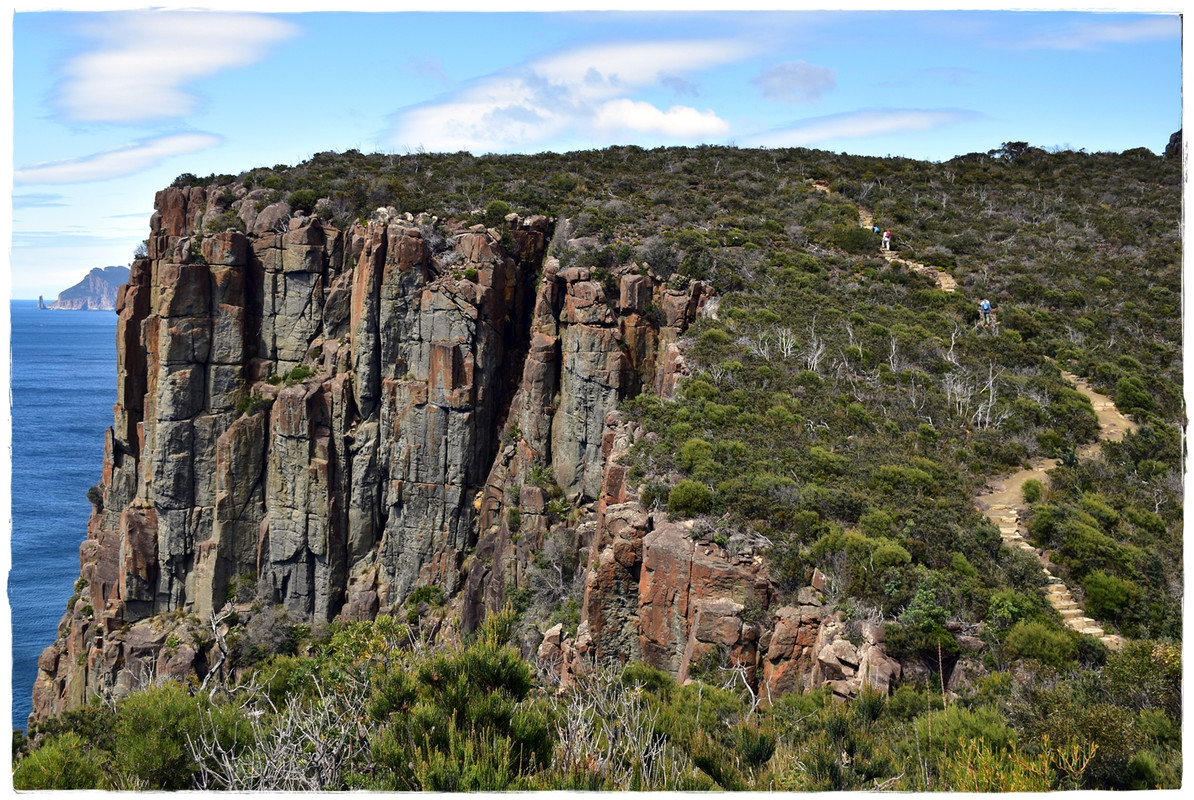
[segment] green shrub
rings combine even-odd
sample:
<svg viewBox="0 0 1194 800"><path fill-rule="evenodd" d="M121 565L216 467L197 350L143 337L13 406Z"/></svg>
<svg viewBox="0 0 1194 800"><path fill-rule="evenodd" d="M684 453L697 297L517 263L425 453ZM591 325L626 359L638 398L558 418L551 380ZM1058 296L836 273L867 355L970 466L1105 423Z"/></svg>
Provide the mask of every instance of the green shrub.
<svg viewBox="0 0 1194 800"><path fill-rule="evenodd" d="M703 344L718 347L728 345L732 340L728 333L721 329L717 328L711 328L702 332L698 338L699 342Z"/></svg>
<svg viewBox="0 0 1194 800"><path fill-rule="evenodd" d="M499 200L494 200L487 204L483 216L483 224L490 228L498 228L504 224L506 216L513 212L513 208L507 202Z"/></svg>
<svg viewBox="0 0 1194 800"><path fill-rule="evenodd" d="M1012 628L1005 641L1005 649L1014 658L1031 658L1054 667L1061 668L1070 664L1077 658L1077 647L1072 637L1066 631L1058 630L1038 621L1021 621Z"/></svg>
<svg viewBox="0 0 1194 800"><path fill-rule="evenodd" d="M311 214L319 197L315 191L310 189L300 189L290 194L287 201L293 210L300 210L307 214Z"/></svg>
<svg viewBox="0 0 1194 800"><path fill-rule="evenodd" d="M689 479L683 479L671 491L668 498L668 513L680 517L689 517L706 513L710 510L712 503L712 493L710 489L700 482Z"/></svg>
<svg viewBox="0 0 1194 800"><path fill-rule="evenodd" d="M263 397L256 393L251 393L237 401L235 409L238 414L251 415L255 414L261 409L269 406L273 401Z"/></svg>
<svg viewBox="0 0 1194 800"><path fill-rule="evenodd" d="M12 779L14 788L19 791L42 790L79 790L110 789L106 771L107 755L76 733L68 731L54 737L14 764Z"/></svg>
<svg viewBox="0 0 1194 800"><path fill-rule="evenodd" d="M443 590L440 586L432 584L427 584L416 588L408 597L405 603L406 606L413 607L425 602L432 607L442 607L445 603L445 598Z"/></svg>
<svg viewBox="0 0 1194 800"><path fill-rule="evenodd" d="M988 602L988 619L997 629L1007 629L1040 613L1044 610L1044 601L1039 596L1020 593L1012 589L1006 589L991 593Z"/></svg>
<svg viewBox="0 0 1194 800"><path fill-rule="evenodd" d="M1074 441L1083 442L1093 439L1099 431L1098 418L1088 399L1080 393L1068 388L1061 388L1048 409L1057 432L1064 434L1068 432Z"/></svg>
<svg viewBox="0 0 1194 800"><path fill-rule="evenodd" d="M231 747L233 741L251 742L244 719L236 706L212 706L204 696L193 697L180 683L168 682L163 685L132 694L118 704L113 755L114 765L121 784L130 788L140 787L170 791L191 788L192 779L198 769L188 748L188 739L197 741L201 734L209 736L214 732L225 747Z"/></svg>
<svg viewBox="0 0 1194 800"><path fill-rule="evenodd" d="M702 439L695 438L685 441L679 448L676 460L679 467L689 473L695 473L702 467L713 467L713 457L714 449L712 444Z"/></svg>
<svg viewBox="0 0 1194 800"><path fill-rule="evenodd" d="M245 229L245 223L234 210L229 209L220 214L207 220L204 225L204 232L207 234L215 234L227 231L239 231L243 232Z"/></svg>
<svg viewBox="0 0 1194 800"><path fill-rule="evenodd" d="M1040 480L1034 479L1029 479L1023 484L1022 490L1025 503L1034 504L1040 501L1043 490L1043 486Z"/></svg>
<svg viewBox="0 0 1194 800"><path fill-rule="evenodd" d="M1086 593L1086 611L1099 619L1117 620L1126 608L1137 600L1140 594L1139 588L1131 582L1106 573L1101 570L1095 570L1086 575L1082 582Z"/></svg>
<svg viewBox="0 0 1194 800"><path fill-rule="evenodd" d="M1138 413L1142 411L1150 411L1154 409L1155 405L1153 398L1144 386L1140 379L1135 377L1124 377L1117 380L1114 397L1116 405L1122 413Z"/></svg>
<svg viewBox="0 0 1194 800"><path fill-rule="evenodd" d="M311 366L304 364L299 364L284 375L283 380L287 386L293 386L302 382L314 374L315 370Z"/></svg>
<svg viewBox="0 0 1194 800"><path fill-rule="evenodd" d="M871 230L854 225L836 226L831 233L831 242L837 247L851 254L859 254L874 253L879 249L880 243L879 238Z"/></svg>

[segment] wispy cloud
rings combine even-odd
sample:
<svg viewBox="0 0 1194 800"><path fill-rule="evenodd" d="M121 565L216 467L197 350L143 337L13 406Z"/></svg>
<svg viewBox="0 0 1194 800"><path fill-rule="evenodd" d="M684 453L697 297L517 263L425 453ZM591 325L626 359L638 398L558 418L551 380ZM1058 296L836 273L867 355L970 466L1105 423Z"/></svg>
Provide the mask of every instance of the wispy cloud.
<svg viewBox="0 0 1194 800"><path fill-rule="evenodd" d="M19 195L13 194L12 201L14 210L39 207L61 207L67 205L64 196L59 194L29 194Z"/></svg>
<svg viewBox="0 0 1194 800"><path fill-rule="evenodd" d="M836 88L836 72L833 68L815 66L802 61L776 64L751 80L753 84L759 86L764 97L776 101L795 103L806 103L818 100L823 92Z"/></svg>
<svg viewBox="0 0 1194 800"><path fill-rule="evenodd" d="M223 140L214 135L202 133L181 133L146 140L81 158L36 164L14 171L13 178L15 184L54 184L77 183L108 179L127 175L155 165L169 157L196 152L220 144Z"/></svg>
<svg viewBox="0 0 1194 800"><path fill-rule="evenodd" d="M481 78L467 88L439 102L414 108L398 113L392 139L397 146L421 146L438 151L499 152L533 148L559 136L582 136L595 127L613 138L647 136L686 140L728 133L729 125L712 111L678 105L662 110L634 96L637 91L658 86L675 88L677 75L735 61L752 54L752 47L732 40L702 40L698 41L655 41L603 44L547 56L511 70Z"/></svg>
<svg viewBox="0 0 1194 800"><path fill-rule="evenodd" d="M266 55L268 47L297 33L297 28L285 21L259 15L144 11L101 16L84 30L97 45L67 61L55 101L67 121L133 123L185 115L193 111L199 100L186 86L195 80L223 70L252 64Z"/></svg>
<svg viewBox="0 0 1194 800"><path fill-rule="evenodd" d="M750 137L749 146L794 147L807 146L832 140L865 138L871 136L910 132L923 132L951 125L980 119L982 115L976 112L956 109L865 109L857 111L807 119L782 128Z"/></svg>
<svg viewBox="0 0 1194 800"><path fill-rule="evenodd" d="M1088 50L1104 45L1129 44L1175 39L1181 36L1181 16L1174 14L1132 20L1109 22L1077 22L1069 26L1028 39L1018 43L1018 47L1072 50Z"/></svg>

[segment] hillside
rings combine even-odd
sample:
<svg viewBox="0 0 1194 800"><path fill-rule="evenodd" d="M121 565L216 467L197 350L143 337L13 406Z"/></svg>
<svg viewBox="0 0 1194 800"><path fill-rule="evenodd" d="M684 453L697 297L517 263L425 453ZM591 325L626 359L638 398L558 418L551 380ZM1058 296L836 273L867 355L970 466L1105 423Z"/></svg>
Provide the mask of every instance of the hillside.
<svg viewBox="0 0 1194 800"><path fill-rule="evenodd" d="M114 310L118 289L129 280L129 267L110 266L92 269L84 279L74 286L60 293L57 300L49 304L46 308L61 310Z"/></svg>
<svg viewBox="0 0 1194 800"><path fill-rule="evenodd" d="M795 150L635 148L529 156L319 154L303 164L202 179L186 174L157 195L147 247L118 298L118 398L73 597L34 686L34 749L16 767L28 782L79 738L115 730L77 769L97 786L268 788L723 788L969 790L1147 787L1180 783L1181 483L1181 161L1137 150L1120 154L1049 152L1014 142L939 164ZM182 725L154 730L179 755L151 776L123 752L161 710L208 724L188 752ZM1035 467L1012 520L989 520L975 503L1007 476ZM288 746L335 738L306 774L269 767ZM1131 416L1133 431L1107 437L1091 395ZM193 699L148 685L169 677L202 689ZM892 253L882 253L872 225L893 232ZM999 524L1013 525L1025 546L1005 546ZM92 695L121 701L93 712L80 709ZM1079 616L1048 602L1063 589Z"/></svg>

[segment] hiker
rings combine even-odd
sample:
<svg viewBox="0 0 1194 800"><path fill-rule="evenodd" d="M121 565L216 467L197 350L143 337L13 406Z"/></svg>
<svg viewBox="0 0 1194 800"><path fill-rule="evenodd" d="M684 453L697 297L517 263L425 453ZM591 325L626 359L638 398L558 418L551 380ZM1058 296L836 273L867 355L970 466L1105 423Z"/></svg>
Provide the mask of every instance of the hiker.
<svg viewBox="0 0 1194 800"><path fill-rule="evenodd" d="M989 326L992 307L990 301L985 298L980 302L979 307L982 317L983 324Z"/></svg>
<svg viewBox="0 0 1194 800"><path fill-rule="evenodd" d="M891 235L890 230L885 230L882 235L882 249L890 251Z"/></svg>
<svg viewBox="0 0 1194 800"><path fill-rule="evenodd" d="M873 231L875 234L879 234L881 229L877 226L873 226Z"/></svg>

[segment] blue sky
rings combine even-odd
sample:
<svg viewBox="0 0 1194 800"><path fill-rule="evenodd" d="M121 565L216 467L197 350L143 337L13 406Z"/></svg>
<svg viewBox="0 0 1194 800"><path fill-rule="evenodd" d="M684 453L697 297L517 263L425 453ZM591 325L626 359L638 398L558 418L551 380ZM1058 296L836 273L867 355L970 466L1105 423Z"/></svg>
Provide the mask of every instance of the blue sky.
<svg viewBox="0 0 1194 800"><path fill-rule="evenodd" d="M1039 147L1112 152L1143 146L1158 153L1182 123L1181 21L1175 14L955 11L470 13L236 13L27 11L19 7L12 19L12 297L55 296L96 266L127 264L137 243L147 236L154 194L184 171L203 175L297 162L324 150L521 152L562 151L627 143L649 146L709 143L756 147L804 146L860 154L942 160L1021 139Z"/></svg>

